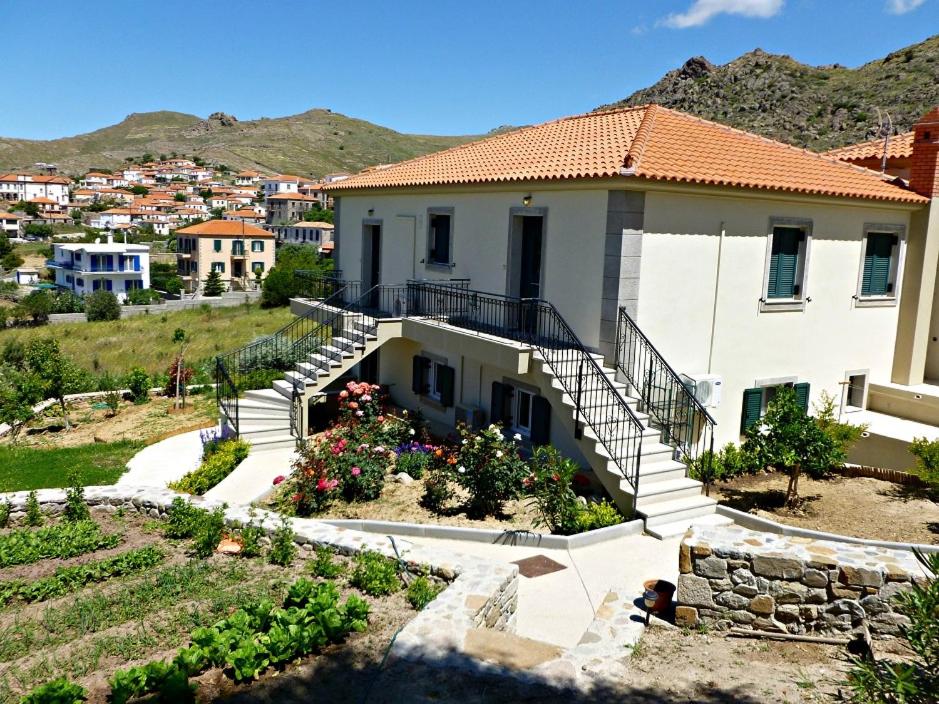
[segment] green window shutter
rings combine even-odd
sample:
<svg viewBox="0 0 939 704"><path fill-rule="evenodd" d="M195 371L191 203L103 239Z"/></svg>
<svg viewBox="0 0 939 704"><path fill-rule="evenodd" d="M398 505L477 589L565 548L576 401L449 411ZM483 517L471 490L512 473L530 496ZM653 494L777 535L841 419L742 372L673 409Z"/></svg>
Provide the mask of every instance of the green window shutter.
<svg viewBox="0 0 939 704"><path fill-rule="evenodd" d="M222 248L222 241L220 240L214 240L214 251L217 252L221 252Z"/></svg>
<svg viewBox="0 0 939 704"><path fill-rule="evenodd" d="M809 407L810 385L811 384L803 382L804 383L797 383L793 386L796 396L797 401L804 412L808 413Z"/></svg>
<svg viewBox="0 0 939 704"><path fill-rule="evenodd" d="M550 441L550 431L551 409L550 403L543 397L539 396L535 396L532 401L532 409L530 439L533 445L547 445Z"/></svg>
<svg viewBox="0 0 939 704"><path fill-rule="evenodd" d="M796 278L798 264L800 243L804 237L804 231L798 228L784 227L775 227L773 233L768 281L766 294L768 298L791 298L800 293Z"/></svg>
<svg viewBox="0 0 939 704"><path fill-rule="evenodd" d="M511 386L500 382L494 381L491 387L490 412L489 423L500 424L507 426L511 423L511 401L514 391Z"/></svg>
<svg viewBox="0 0 939 704"><path fill-rule="evenodd" d="M437 378L441 405L445 407L452 407L454 403L455 373L454 367L444 366L437 366Z"/></svg>
<svg viewBox="0 0 939 704"><path fill-rule="evenodd" d="M427 378L427 370L430 366L431 361L427 358L416 354L412 359L412 392L418 395L424 395L428 391Z"/></svg>
<svg viewBox="0 0 939 704"><path fill-rule="evenodd" d="M898 236L888 233L876 233L872 232L868 234L862 278L862 296L882 296L892 292L892 285L889 280L892 266L892 259L895 246L898 242Z"/></svg>
<svg viewBox="0 0 939 704"><path fill-rule="evenodd" d="M763 389L758 386L753 388L745 389L743 393L743 403L740 432L742 434L751 426L758 422L761 416Z"/></svg>

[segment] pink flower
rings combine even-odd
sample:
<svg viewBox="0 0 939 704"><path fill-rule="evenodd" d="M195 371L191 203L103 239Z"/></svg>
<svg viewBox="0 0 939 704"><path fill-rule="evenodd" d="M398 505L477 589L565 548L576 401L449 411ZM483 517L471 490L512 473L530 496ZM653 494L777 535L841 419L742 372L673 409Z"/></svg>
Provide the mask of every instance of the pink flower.
<svg viewBox="0 0 939 704"><path fill-rule="evenodd" d="M380 454L384 453L386 449L382 446L376 446L374 450L375 453Z"/></svg>
<svg viewBox="0 0 939 704"><path fill-rule="evenodd" d="M361 400L364 402L370 402L372 399L371 395L367 394L363 394L365 395L362 395Z"/></svg>
<svg viewBox="0 0 939 704"><path fill-rule="evenodd" d="M278 485L284 481L285 477L283 475L279 475L275 477L273 481L273 485Z"/></svg>
<svg viewBox="0 0 939 704"><path fill-rule="evenodd" d="M357 410L355 414L357 417L361 417L364 416L364 412L360 410Z"/></svg>
<svg viewBox="0 0 939 704"><path fill-rule="evenodd" d="M384 417L383 415L379 415L376 420L380 423L384 422Z"/></svg>
<svg viewBox="0 0 939 704"><path fill-rule="evenodd" d="M361 475L361 470L360 468L356 466L351 468L350 472L352 476L357 476Z"/></svg>
<svg viewBox="0 0 939 704"><path fill-rule="evenodd" d="M357 409L358 407L358 403L354 401L350 401L348 404L348 407L353 410Z"/></svg>
<svg viewBox="0 0 939 704"><path fill-rule="evenodd" d="M347 399L349 395L348 391L344 390L340 392L339 397L342 399Z"/></svg>

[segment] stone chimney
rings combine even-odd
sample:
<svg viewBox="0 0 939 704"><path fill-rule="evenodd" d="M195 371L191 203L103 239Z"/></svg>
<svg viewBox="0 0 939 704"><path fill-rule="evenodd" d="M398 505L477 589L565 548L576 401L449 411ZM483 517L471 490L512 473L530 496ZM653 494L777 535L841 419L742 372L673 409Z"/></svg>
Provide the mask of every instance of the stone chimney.
<svg viewBox="0 0 939 704"><path fill-rule="evenodd" d="M936 107L917 121L913 128L914 132L914 138L911 163L910 188L921 195L931 198L939 198L939 107Z"/></svg>

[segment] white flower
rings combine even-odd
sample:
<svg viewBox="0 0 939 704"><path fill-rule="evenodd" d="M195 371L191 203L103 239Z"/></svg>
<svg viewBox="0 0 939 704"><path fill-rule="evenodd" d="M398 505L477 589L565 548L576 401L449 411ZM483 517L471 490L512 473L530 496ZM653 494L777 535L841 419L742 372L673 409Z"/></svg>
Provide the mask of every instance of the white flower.
<svg viewBox="0 0 939 704"><path fill-rule="evenodd" d="M468 440L464 438L461 444L464 445L468 444Z"/></svg>
<svg viewBox="0 0 939 704"><path fill-rule="evenodd" d="M497 458L501 458L503 456L503 452L501 450L497 450L496 453L495 452Z"/></svg>
<svg viewBox="0 0 939 704"><path fill-rule="evenodd" d="M410 430L409 428L409 434L410 436L414 436L415 435L415 431L412 427Z"/></svg>
<svg viewBox="0 0 939 704"><path fill-rule="evenodd" d="M462 474L463 474L467 471L466 470L464 466L460 466L457 471Z"/></svg>
<svg viewBox="0 0 939 704"><path fill-rule="evenodd" d="M513 439L516 441L521 441L522 439L522 437L520 433L516 432L513 436Z"/></svg>

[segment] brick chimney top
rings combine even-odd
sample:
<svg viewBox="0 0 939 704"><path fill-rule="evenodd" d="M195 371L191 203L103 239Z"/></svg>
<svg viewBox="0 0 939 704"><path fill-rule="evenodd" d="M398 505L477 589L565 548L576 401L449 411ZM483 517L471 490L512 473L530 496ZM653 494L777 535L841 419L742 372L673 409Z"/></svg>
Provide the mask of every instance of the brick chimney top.
<svg viewBox="0 0 939 704"><path fill-rule="evenodd" d="M939 198L939 107L936 107L919 119L913 128L914 137L911 164L910 187L919 194L931 198Z"/></svg>

